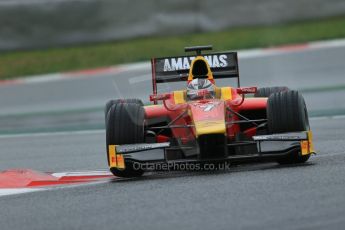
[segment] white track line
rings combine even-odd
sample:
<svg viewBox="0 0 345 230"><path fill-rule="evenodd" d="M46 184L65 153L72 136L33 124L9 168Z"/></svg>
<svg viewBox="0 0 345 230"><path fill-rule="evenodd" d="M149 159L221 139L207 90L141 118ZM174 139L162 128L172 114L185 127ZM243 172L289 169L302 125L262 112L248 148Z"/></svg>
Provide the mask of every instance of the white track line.
<svg viewBox="0 0 345 230"><path fill-rule="evenodd" d="M337 116L333 116L332 119L345 119L345 115L335 115Z"/></svg>
<svg viewBox="0 0 345 230"><path fill-rule="evenodd" d="M29 193L34 192L48 190L44 188L17 188L15 189L0 189L0 197L3 196L14 195L18 194Z"/></svg>
<svg viewBox="0 0 345 230"><path fill-rule="evenodd" d="M66 176L100 176L98 175L105 176L110 176L112 175L109 171L103 170L99 170L101 171L89 171L71 172L66 172L52 173L51 175L55 177L60 178Z"/></svg>
<svg viewBox="0 0 345 230"><path fill-rule="evenodd" d="M344 47L345 45L345 39L336 39L332 40L326 41L321 41L311 42L309 43L309 47L312 49L318 49L331 48Z"/></svg>
<svg viewBox="0 0 345 230"><path fill-rule="evenodd" d="M336 119L345 119L345 115L330 115L332 116L328 116L312 117L308 119L314 121L322 120L326 120L333 119L331 120Z"/></svg>

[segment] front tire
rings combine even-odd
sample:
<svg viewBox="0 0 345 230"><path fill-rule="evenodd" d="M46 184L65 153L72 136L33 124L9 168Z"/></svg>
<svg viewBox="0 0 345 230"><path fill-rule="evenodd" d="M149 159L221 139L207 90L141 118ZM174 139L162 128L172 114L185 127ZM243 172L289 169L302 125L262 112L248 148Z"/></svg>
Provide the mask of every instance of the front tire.
<svg viewBox="0 0 345 230"><path fill-rule="evenodd" d="M145 112L143 106L135 103L124 103L120 102L112 105L109 110L106 117L106 140L107 156L109 159L108 146L111 145L131 144L140 143L144 143L144 132ZM125 169L121 170L116 168L111 168L111 172L116 176L121 177L138 177L142 175L143 171L139 169L135 169L133 166L133 162L127 161L125 159Z"/></svg>
<svg viewBox="0 0 345 230"><path fill-rule="evenodd" d="M110 100L106 103L104 111L105 117L106 120L108 112L112 106L113 105L118 103L122 103L137 104L142 106L144 105L142 101L139 99L133 98L135 99L116 99Z"/></svg>
<svg viewBox="0 0 345 230"><path fill-rule="evenodd" d="M267 106L268 130L269 134L292 132L306 131L310 130L307 108L304 99L301 94L297 91L285 91L277 93L273 93L268 99ZM277 163L283 164L304 163L309 159L310 155L300 155L299 152L294 152L286 157L279 159Z"/></svg>

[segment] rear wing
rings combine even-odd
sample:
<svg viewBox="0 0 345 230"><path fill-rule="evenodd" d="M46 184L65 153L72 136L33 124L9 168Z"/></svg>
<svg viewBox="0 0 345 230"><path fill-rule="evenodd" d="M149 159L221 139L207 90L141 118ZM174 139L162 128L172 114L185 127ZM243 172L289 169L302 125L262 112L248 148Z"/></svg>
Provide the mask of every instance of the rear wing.
<svg viewBox="0 0 345 230"><path fill-rule="evenodd" d="M196 55L187 55L185 56L171 57L155 58L151 59L152 76L153 94L157 94L157 83L162 83L183 81L187 81L190 67L192 62L196 57ZM207 61L210 66L214 79L237 78L238 87L240 87L239 73L238 64L238 58L236 52L223 52L219 53L201 54Z"/></svg>

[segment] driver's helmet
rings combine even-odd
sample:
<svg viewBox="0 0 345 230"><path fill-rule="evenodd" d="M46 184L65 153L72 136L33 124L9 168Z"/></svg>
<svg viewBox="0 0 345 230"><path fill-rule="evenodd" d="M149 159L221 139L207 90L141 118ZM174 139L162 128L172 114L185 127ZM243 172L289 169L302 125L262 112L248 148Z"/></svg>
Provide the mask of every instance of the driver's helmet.
<svg viewBox="0 0 345 230"><path fill-rule="evenodd" d="M215 98L215 85L211 83L211 81L207 79L199 79L197 78L193 80L187 85L187 99L190 100L207 99L211 99Z"/></svg>

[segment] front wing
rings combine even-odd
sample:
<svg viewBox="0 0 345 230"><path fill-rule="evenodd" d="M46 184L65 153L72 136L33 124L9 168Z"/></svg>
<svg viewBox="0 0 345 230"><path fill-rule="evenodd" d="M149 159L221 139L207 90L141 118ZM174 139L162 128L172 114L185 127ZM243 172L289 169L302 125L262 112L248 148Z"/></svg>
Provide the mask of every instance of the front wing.
<svg viewBox="0 0 345 230"><path fill-rule="evenodd" d="M176 159L170 159L169 155L167 151L172 148L169 142L159 143L148 143L124 145L108 145L108 151L109 167L112 168L125 169L125 162L131 162L141 164L177 164L196 163L216 161L240 162L276 160L289 154L297 152L301 155L307 155L315 153L312 140L312 131L306 131L302 132L284 133L278 134L253 136L253 144L256 144L257 152L250 154L240 154L232 155L222 158L202 160L185 158ZM231 143L232 147L237 143Z"/></svg>

